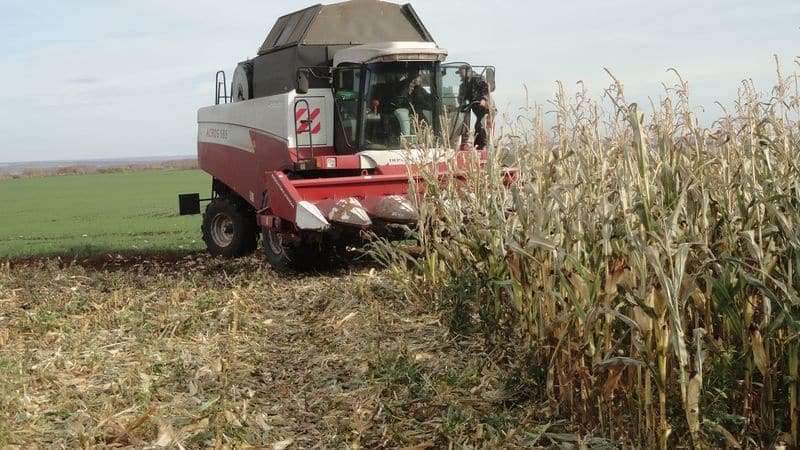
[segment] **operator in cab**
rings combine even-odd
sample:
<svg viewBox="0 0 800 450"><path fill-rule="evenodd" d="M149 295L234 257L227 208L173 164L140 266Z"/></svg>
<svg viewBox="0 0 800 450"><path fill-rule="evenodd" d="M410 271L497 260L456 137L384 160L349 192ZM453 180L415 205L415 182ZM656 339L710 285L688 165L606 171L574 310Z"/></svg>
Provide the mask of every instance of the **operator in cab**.
<svg viewBox="0 0 800 450"><path fill-rule="evenodd" d="M398 85L398 94L394 99L392 103L394 114L400 124L401 136L406 137L412 135L412 125L414 122L432 124L432 117L434 106L434 96L424 87L421 73L417 71L413 71L407 76L402 77Z"/></svg>
<svg viewBox="0 0 800 450"><path fill-rule="evenodd" d="M488 143L488 134L483 122L483 120L489 112L490 104L490 91L488 82L480 75L474 74L470 66L466 65L460 67L458 72L461 78L462 82L459 89L459 103L472 112L476 116L474 145L476 149L481 150L485 149Z"/></svg>
<svg viewBox="0 0 800 450"><path fill-rule="evenodd" d="M432 115L435 100L434 97L423 85L422 75L418 72L414 72L409 76L410 82L410 102L420 120L426 122L430 125L432 122Z"/></svg>

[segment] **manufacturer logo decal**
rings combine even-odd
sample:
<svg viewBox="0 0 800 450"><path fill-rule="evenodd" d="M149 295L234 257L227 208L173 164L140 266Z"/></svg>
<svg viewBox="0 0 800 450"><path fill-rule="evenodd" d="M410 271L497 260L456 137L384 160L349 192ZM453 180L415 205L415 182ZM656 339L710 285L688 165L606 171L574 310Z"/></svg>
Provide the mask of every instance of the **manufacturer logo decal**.
<svg viewBox="0 0 800 450"><path fill-rule="evenodd" d="M296 124L296 133L304 133L309 132L313 135L318 134L321 130L321 124L319 120L317 120L320 114L320 108L314 108L307 115L308 109L304 108L300 108L295 112Z"/></svg>
<svg viewBox="0 0 800 450"><path fill-rule="evenodd" d="M223 128L207 128L205 133L206 137L217 139L226 140L228 139L228 130Z"/></svg>

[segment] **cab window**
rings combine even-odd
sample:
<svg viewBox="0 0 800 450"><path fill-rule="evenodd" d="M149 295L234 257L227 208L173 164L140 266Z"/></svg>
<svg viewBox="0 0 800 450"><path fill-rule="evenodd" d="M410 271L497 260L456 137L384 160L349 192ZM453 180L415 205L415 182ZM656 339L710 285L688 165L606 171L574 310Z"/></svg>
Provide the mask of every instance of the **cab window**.
<svg viewBox="0 0 800 450"><path fill-rule="evenodd" d="M367 65L363 103L363 118L361 146L364 150L394 149L417 145L418 128L426 124L432 127L438 101L436 89L436 75L434 62L395 62L391 63L377 63Z"/></svg>

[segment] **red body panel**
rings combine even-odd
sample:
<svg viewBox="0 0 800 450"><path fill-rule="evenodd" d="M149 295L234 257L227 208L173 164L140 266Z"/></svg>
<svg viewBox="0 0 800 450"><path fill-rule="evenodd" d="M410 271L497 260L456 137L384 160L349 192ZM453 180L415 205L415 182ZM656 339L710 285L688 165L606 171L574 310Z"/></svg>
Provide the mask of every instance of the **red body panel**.
<svg viewBox="0 0 800 450"><path fill-rule="evenodd" d="M337 155L332 147L289 148L285 142L269 135L250 130L252 152L220 144L202 142L197 145L200 167L227 185L259 211L259 223L268 227L278 226L287 232L295 225L300 226L298 211L303 210L306 225L320 231L328 228L328 222L342 224L341 220L351 220L345 225L356 226L369 223L373 219L407 223L417 219L407 198L409 191L409 168L404 164L381 165L355 176L290 179L284 171L295 169L295 164L301 160L313 160L312 168L316 170L361 170L361 159L360 155ZM458 151L453 157L456 168L477 167L485 162L487 155L485 151ZM447 163L440 162L435 167L439 177L461 177L456 173L451 173ZM417 179L416 194L424 193L425 185L412 170L411 176ZM264 192L267 194L267 205L262 205ZM509 180L514 177L511 171L504 174ZM359 217L360 223L352 222Z"/></svg>
<svg viewBox="0 0 800 450"><path fill-rule="evenodd" d="M408 176L404 173L400 175L369 175L349 177L300 180L289 180L295 189L301 193L301 200L306 200L315 203L319 201L328 199L335 200L352 197L361 199L371 196L384 196L400 194L406 194L408 190Z"/></svg>
<svg viewBox="0 0 800 450"><path fill-rule="evenodd" d="M377 216L376 211L377 205L383 198L393 195L407 195L409 187L408 175L373 175L333 178L324 178L301 180L290 180L285 174L278 172L266 173L266 186L269 199L267 213L289 222L294 222L297 204L301 201L306 201L315 205L323 215L327 216L340 199L357 198L371 216Z"/></svg>
<svg viewBox="0 0 800 450"><path fill-rule="evenodd" d="M299 149L289 148L285 142L263 133L250 131L251 140L254 148L254 153L221 144L202 142L198 142L198 155L199 167L224 183L247 201L255 208L261 208L261 199L265 190L264 177L265 172L280 171L291 169L299 159L309 159L313 156L335 155L334 149L330 147L301 148Z"/></svg>
<svg viewBox="0 0 800 450"><path fill-rule="evenodd" d="M244 199L253 204L260 201L260 194L256 200L256 194L262 191L258 187L263 185L263 168L254 154L219 144L209 143L198 143L198 159L200 168L220 180L236 192Z"/></svg>

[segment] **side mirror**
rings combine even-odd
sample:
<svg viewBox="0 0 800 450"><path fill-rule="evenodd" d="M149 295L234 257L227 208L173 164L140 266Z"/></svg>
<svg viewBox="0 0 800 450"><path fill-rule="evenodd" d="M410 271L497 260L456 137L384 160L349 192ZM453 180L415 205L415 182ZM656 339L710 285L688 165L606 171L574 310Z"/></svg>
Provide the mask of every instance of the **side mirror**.
<svg viewBox="0 0 800 450"><path fill-rule="evenodd" d="M495 68L493 67L487 67L485 73L485 77L489 86L491 92L494 92L495 90L496 85L495 80Z"/></svg>
<svg viewBox="0 0 800 450"><path fill-rule="evenodd" d="M309 69L299 69L297 73L296 88L296 92L299 94L307 94L309 90Z"/></svg>

